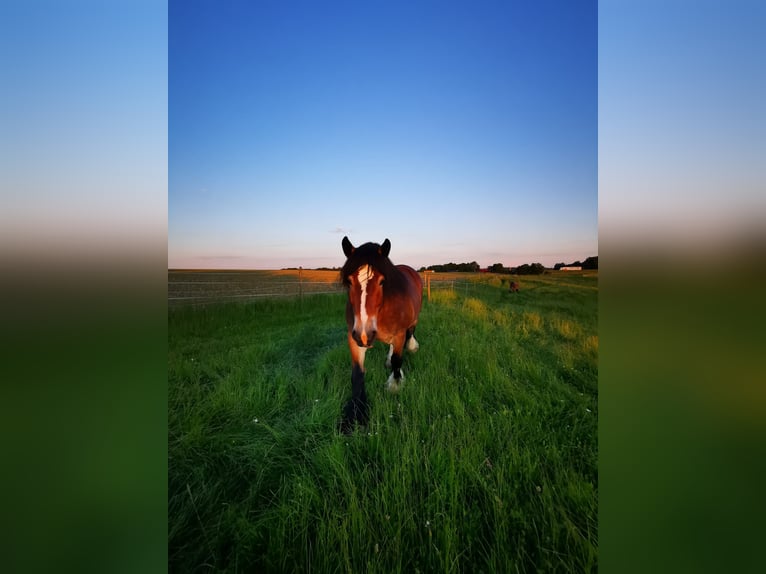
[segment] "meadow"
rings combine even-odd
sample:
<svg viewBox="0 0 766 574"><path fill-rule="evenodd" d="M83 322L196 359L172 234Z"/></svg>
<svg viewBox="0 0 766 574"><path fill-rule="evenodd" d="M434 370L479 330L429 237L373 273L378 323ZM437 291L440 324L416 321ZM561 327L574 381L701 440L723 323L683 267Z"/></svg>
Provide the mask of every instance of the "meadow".
<svg viewBox="0 0 766 574"><path fill-rule="evenodd" d="M563 272L520 278L521 291L509 294L506 276L460 274L460 284L443 277L424 304L416 334L421 350L404 358L405 383L397 396L384 391L386 346L379 344L366 354L367 390L371 406L370 424L346 436L336 431L342 407L350 394L351 369L344 324L345 295L340 293L168 308L168 555L170 572L402 572L588 572L597 571L598 457L597 431L598 393L597 272Z"/></svg>

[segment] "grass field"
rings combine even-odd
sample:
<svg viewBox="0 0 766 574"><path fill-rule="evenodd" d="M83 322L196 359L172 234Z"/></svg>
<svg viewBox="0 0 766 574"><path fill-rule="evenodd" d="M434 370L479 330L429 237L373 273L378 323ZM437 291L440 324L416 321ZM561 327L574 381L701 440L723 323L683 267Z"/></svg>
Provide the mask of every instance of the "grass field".
<svg viewBox="0 0 766 574"><path fill-rule="evenodd" d="M366 354L367 386L371 407L370 425L349 436L337 434L336 424L350 392L350 363L343 316L345 295L334 294L169 309L169 476L168 480L169 570L175 572L564 572L588 572L597 570L597 439L598 393L597 274L552 274L521 279L521 292L509 294L500 277L474 275L471 290L434 289L422 312L417 332L420 350L404 357L405 384L397 396L384 392L386 347L380 344Z"/></svg>

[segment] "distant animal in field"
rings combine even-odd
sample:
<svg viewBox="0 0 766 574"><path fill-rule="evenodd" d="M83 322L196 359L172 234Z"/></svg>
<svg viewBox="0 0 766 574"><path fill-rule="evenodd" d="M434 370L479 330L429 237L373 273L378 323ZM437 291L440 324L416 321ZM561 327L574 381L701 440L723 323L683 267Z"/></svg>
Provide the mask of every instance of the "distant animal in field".
<svg viewBox="0 0 766 574"><path fill-rule="evenodd" d="M516 282L511 280L509 290L511 292L518 292L519 290L519 284Z"/></svg>
<svg viewBox="0 0 766 574"><path fill-rule="evenodd" d="M419 346L414 334L421 308L423 285L419 274L411 267L404 265L394 265L388 257L391 247L390 241L386 238L382 245L369 242L355 248L345 236L342 241L343 252L347 259L341 270L341 278L347 290L348 298L346 309L347 336L352 362L352 394L343 411L341 430L346 433L351 432L355 424L367 424L369 416L369 405L365 389L365 353L377 340L390 345L386 365L392 371L386 384L387 390L397 393L404 379L402 371L402 357L405 346L411 352L416 352Z"/></svg>

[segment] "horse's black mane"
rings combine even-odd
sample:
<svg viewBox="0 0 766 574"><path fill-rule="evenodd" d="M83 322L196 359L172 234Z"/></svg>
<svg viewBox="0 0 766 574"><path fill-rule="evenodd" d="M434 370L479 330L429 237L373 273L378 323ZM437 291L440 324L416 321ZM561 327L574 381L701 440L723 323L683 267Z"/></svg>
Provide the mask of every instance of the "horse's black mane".
<svg viewBox="0 0 766 574"><path fill-rule="evenodd" d="M349 276L366 263L385 276L387 290L394 292L405 288L405 283L406 279L403 273L395 267L395 266L387 256L383 256L380 252L380 245L376 243L368 242L356 248L340 270L340 278L342 282L346 287L350 286Z"/></svg>

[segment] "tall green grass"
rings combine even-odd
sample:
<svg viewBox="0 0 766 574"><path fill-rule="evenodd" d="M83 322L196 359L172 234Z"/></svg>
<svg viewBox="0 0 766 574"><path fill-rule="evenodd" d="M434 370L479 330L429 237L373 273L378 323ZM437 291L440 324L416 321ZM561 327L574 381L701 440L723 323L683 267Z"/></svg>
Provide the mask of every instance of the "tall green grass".
<svg viewBox="0 0 766 574"><path fill-rule="evenodd" d="M343 295L169 310L169 566L171 571L290 572L589 572L597 569L597 278L548 276L523 282L521 292L511 295L504 287L479 283L469 295L434 290L431 302L425 302L416 334L421 346L417 354L405 354L405 382L398 396L384 391L386 346L380 344L366 354L367 385L371 408L370 424L345 437L335 431L343 404L350 394L350 360L346 344Z"/></svg>

